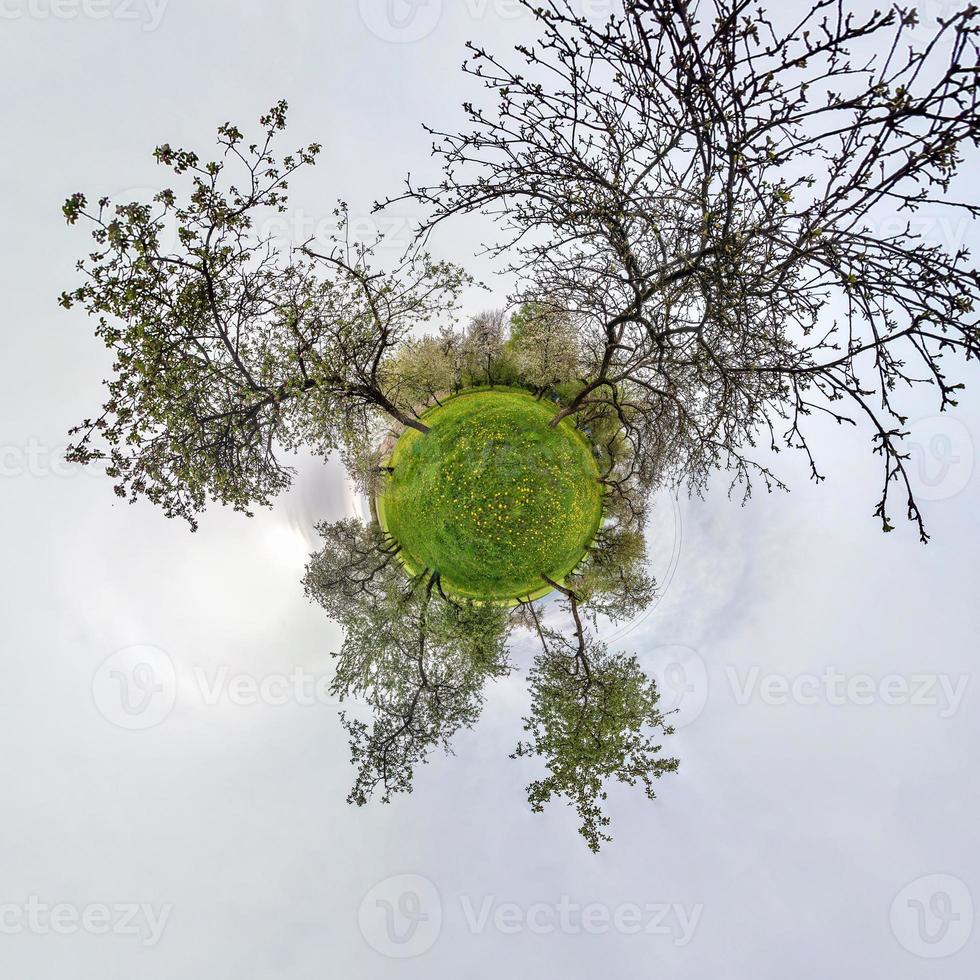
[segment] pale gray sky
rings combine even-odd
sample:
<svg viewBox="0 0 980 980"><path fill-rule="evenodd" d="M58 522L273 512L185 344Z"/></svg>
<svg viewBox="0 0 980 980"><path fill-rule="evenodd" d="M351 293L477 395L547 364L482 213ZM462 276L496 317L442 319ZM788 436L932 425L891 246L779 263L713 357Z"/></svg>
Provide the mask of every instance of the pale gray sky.
<svg viewBox="0 0 980 980"><path fill-rule="evenodd" d="M823 978L971 980L980 957L975 903L980 903L980 706L976 662L980 406L972 391L952 419L921 403L916 464L934 543L923 549L907 525L885 538L871 519L879 473L862 436L823 439L827 485L811 487L799 462L788 463L793 494L756 499L744 510L720 493L703 502L658 500L652 557L669 588L654 613L622 639L659 676L682 724L668 747L683 763L652 804L631 790L610 794L615 842L593 857L575 833L574 813L559 805L532 816L522 793L535 767L509 760L527 701L520 675L492 687L482 722L418 774L416 793L387 807L347 808L351 768L335 708L321 696L338 632L303 596L300 583L313 521L351 513L355 505L338 466L305 459L294 492L254 520L212 509L195 536L151 507L117 504L104 477L65 472L57 460L69 426L98 407L107 358L82 314L57 308L85 234L65 227L59 204L73 190L111 194L160 186L149 151L161 140L207 149L221 121L248 123L280 96L291 101L290 142L323 141L322 163L293 189L292 228L325 228L335 197L347 197L356 216L429 163L421 120L452 122L466 91L457 71L466 37L503 42L529 29L507 0L429 0L402 22L405 0L359 0L291 3L167 0L0 0L4 151L0 164L3 389L0 393L0 584L5 608L0 682L0 976L39 980L106 980L520 977ZM439 253L466 262L481 229L470 221L434 242ZM951 243L977 234L928 214L924 233Z"/></svg>

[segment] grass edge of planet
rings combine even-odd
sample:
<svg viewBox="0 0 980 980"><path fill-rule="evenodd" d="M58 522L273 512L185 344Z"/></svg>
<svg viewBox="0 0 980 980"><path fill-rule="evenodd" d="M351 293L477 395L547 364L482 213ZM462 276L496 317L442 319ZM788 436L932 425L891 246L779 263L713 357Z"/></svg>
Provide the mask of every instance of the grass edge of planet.
<svg viewBox="0 0 980 980"><path fill-rule="evenodd" d="M502 386L469 388L426 410L420 418L432 429L427 435L409 427L399 437L387 463L395 470L385 488L371 504L379 524L401 547L399 559L411 577L429 568L440 572L440 583L446 593L460 598L506 605L541 598L553 590L542 579L542 573L561 585L586 556L604 517L604 489L599 481L600 474L590 441L569 419L554 429L548 427L556 409L552 402L538 400L524 390ZM423 546L417 544L414 524L405 525L406 509L399 506L399 494L404 494L407 501L417 503L417 495L408 491L413 482L399 484L399 475L404 472L405 458L421 441L439 430L440 420L450 415L450 423L482 425L487 416L487 404L503 407L505 398L511 407L521 400L525 424L515 436L529 442L533 451L535 437L550 440L552 450L575 464L582 480L577 481L573 472L563 472L561 483L566 495L573 493L592 501L590 515L574 505L556 517L578 516L577 524L564 520L563 542L554 542L559 556L549 565L528 573L521 587L504 590L455 580L452 573L453 556L436 561L420 560L412 551L439 551L432 534L422 535ZM475 462L466 466L468 479L478 481L480 466ZM460 413L459 409L464 400L473 402L472 411ZM537 485L524 501L528 505L542 489ZM496 512L495 516L511 518L513 508ZM533 529L522 529L533 536L539 533L539 522L534 522ZM481 507L491 505L492 498L480 495ZM510 447L509 443L494 447L497 453ZM489 545L481 530L479 546ZM421 462L431 468L440 458ZM492 443L493 433L488 433L488 444ZM467 528L471 536L476 537L473 528ZM560 481L553 471L552 481Z"/></svg>

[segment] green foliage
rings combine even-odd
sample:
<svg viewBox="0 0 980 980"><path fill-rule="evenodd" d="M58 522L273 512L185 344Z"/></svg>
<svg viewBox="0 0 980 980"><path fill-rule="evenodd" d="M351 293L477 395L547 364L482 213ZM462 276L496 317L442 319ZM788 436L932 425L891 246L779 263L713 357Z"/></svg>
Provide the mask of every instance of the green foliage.
<svg viewBox="0 0 980 980"><path fill-rule="evenodd" d="M78 265L84 282L60 298L64 308L79 306L97 319L96 332L116 356L102 413L74 429L70 458L83 463L103 459L121 497L148 499L196 527L196 516L211 499L244 511L269 502L293 477L277 454L306 445L326 454L338 449L356 485L379 502L388 530L351 519L319 526L325 545L309 562L305 592L345 630L332 691L341 701L362 700L370 714L343 713L357 775L348 800L363 805L376 791L384 802L411 789L416 769L480 716L486 682L508 673L507 644L515 618L506 601L546 593L545 579L574 599L580 648L544 630L545 652L532 671L532 738L517 751L543 753L553 775L530 789L536 810L553 794L569 795L579 810L590 846L597 847L604 822L599 805L601 782L632 764L653 772L635 718L651 716L655 690L643 687L634 661L612 658L585 637L576 608L612 615L638 608L648 591L637 541L602 528L603 494L597 462L613 464L625 444L614 413L582 413L583 428L604 444L596 452L570 421L555 423L556 406L516 390L463 391L466 386L512 384L543 393L580 391L577 348L569 320L547 303L527 303L509 323L500 309L475 316L463 334L451 328L456 302L471 280L456 266L415 251L391 271L373 268L376 245L351 242L346 204L336 210L338 230L323 253L306 244L294 255L260 232L259 215L286 209L289 178L317 160L316 143L279 159L271 148L285 126L286 106L282 102L261 118L262 138L248 145L241 130L227 123L218 129L218 160L163 143L154 156L184 188L161 190L151 202L89 203L81 192L70 196L62 210L69 224L88 221L96 248ZM580 726L596 729L588 746L556 741L561 721L577 711ZM393 460L384 459L384 426L404 429ZM416 329L448 318L437 332L417 338ZM574 594L559 584L573 571Z"/></svg>
<svg viewBox="0 0 980 980"><path fill-rule="evenodd" d="M506 384L514 375L512 367L507 361L506 351L507 327L505 312L500 309L483 311L471 319L467 327L462 343L464 382L467 387Z"/></svg>
<svg viewBox="0 0 980 980"><path fill-rule="evenodd" d="M375 523L367 525L352 517L332 524L322 523L316 528L325 541L322 550L311 558L303 583L307 596L324 608L333 620L343 622L364 604L379 603L383 598L404 585L404 574L397 560L400 549Z"/></svg>
<svg viewBox="0 0 980 980"><path fill-rule="evenodd" d="M403 436L390 463L395 470L380 499L381 520L401 548L411 570L436 569L446 589L458 595L495 600L515 599L540 590L542 573L561 580L581 560L601 520L602 497L589 447L568 423L552 429L553 409L520 392L493 390L465 393L423 417L431 429L424 437L412 431Z"/></svg>
<svg viewBox="0 0 980 980"><path fill-rule="evenodd" d="M649 606L656 596L656 584L649 573L645 538L641 531L615 522L599 531L586 558L569 578L566 584L579 598L584 608L592 615L603 615L616 622L630 620Z"/></svg>
<svg viewBox="0 0 980 980"><path fill-rule="evenodd" d="M780 449L802 453L814 481L824 480L814 441L822 418L865 433L882 469L874 514L884 531L892 531L895 497L924 542L929 538L916 495L908 427L915 390L933 395L937 413L954 408L963 379L955 372L980 356L980 324L972 313L980 294L980 272L957 236L924 235L915 227L941 210L970 221L980 216L970 192L968 160L980 133L980 6L948 3L927 37L914 37L915 12L890 3L858 15L846 4L811 3L788 22L766 7L713 0L629 1L602 23L584 15L577 0L519 0L531 23L528 40L508 53L474 40L462 69L473 87L460 127L431 126L443 171L427 184L409 183L405 197L426 209L421 235L465 214L483 222L485 250L525 295L573 313L583 357L582 388L562 411L578 417L616 401L643 479L681 483L701 494L721 469L747 498L754 488L786 489L774 463ZM894 214L907 219L886 230L881 218Z"/></svg>
<svg viewBox="0 0 980 980"><path fill-rule="evenodd" d="M528 784L528 798L533 810L540 813L553 798L564 798L577 811L581 833L591 850L598 851L602 842L612 840L606 831L611 819L602 811L609 781L642 786L647 798L654 799L653 783L666 773L677 771L678 760L661 756L660 737L672 733L658 707L659 696L655 682L643 673L635 656L609 653L606 646L583 630L576 610L577 632L575 640L542 626L534 614L543 648L530 673L531 713L524 721L528 740L519 743L513 757L542 757L549 775Z"/></svg>
<svg viewBox="0 0 980 980"><path fill-rule="evenodd" d="M62 209L70 225L84 218L92 226L93 251L77 265L84 283L61 297L63 307L80 306L97 318L96 332L116 357L102 412L73 429L69 458L82 464L104 459L118 495L133 500L143 496L196 527L196 516L210 498L244 512L267 503L290 483L292 473L276 454L307 443L327 453L382 414L408 425L416 424L384 382L384 363L415 327L451 313L469 278L457 267L416 252L389 273L371 269L373 248L349 242L347 206L337 208L338 230L328 255L309 251L300 262L256 228L257 216L286 209L289 177L315 162L320 146L314 143L278 160L272 145L285 125L285 102L261 118L263 137L247 146L239 129L227 123L218 130L219 159L203 163L194 151L158 146L154 157L186 185L184 191L162 190L150 203L101 201L89 212L85 194L72 194ZM170 221L176 226L176 245L167 246L162 232Z"/></svg>
<svg viewBox="0 0 980 980"><path fill-rule="evenodd" d="M784 447L805 453L814 480L823 480L808 440L813 417L867 426L885 472L875 515L890 533L889 492L898 484L908 516L928 540L910 473L903 393L928 384L941 410L956 406L962 384L948 374L950 355L980 357L980 332L974 314L980 280L965 251L927 241L909 225L884 236L874 229L882 205L911 215L941 202L973 219L980 211L951 188L980 120L976 5L950 14L927 45L907 44L915 13L885 8L861 19L828 16L819 2L785 33L760 9L742 18L720 2L630 3L598 29L567 0L541 6L521 0L541 30L513 64L474 44L464 68L490 100L464 103L467 125L459 134L433 128L445 172L430 186L409 185L405 196L426 208L419 240L447 218L476 213L499 224L487 247L532 299L508 321L501 309L476 315L465 330L416 339L419 327L450 318L469 279L459 268L412 249L396 269L376 270L373 246L351 243L344 204L327 251L282 252L257 230L256 215L284 210L291 175L316 162L318 143L278 159L271 146L286 124L285 102L263 115L255 144L230 122L219 127L217 160L163 143L153 154L186 188L162 190L148 203L69 196L62 209L68 223L90 222L95 248L79 265L84 284L62 295L62 306L85 308L115 359L102 412L73 430L72 461L104 460L122 498L145 497L192 524L209 499L243 510L269 502L292 478L276 454L305 443L324 453L339 448L359 486L378 498L388 531L351 520L321 527L326 547L309 564L305 589L346 631L333 688L338 697L366 699L373 723L344 716L358 773L351 801L410 790L416 765L479 715L486 679L506 674L507 611L459 598L524 599L520 614L542 642L530 676L532 706L516 756L541 756L549 774L527 787L535 811L556 797L569 800L593 851L609 836L602 806L610 780L651 789L678 762L661 756L657 737L670 732L635 655L612 654L585 629L582 614L630 618L653 599L642 536L648 491L673 479L702 492L719 468L731 474L731 487L783 487L769 457ZM542 581L563 593L575 624L572 635L544 627L531 600ZM519 385L561 401L560 409L515 393L466 394L418 420L422 407L468 386ZM393 422L406 429L387 477L376 430ZM176 246L164 246L164 226L176 225Z"/></svg>
<svg viewBox="0 0 980 980"><path fill-rule="evenodd" d="M485 683L510 671L506 650L509 628L506 611L496 606L450 601L441 596L437 576L429 572L408 581L393 559L395 553L377 527L367 528L354 520L320 527L325 539L324 551L312 559L306 578L307 591L344 629L345 637L339 653L331 692L342 701L356 699L366 702L372 718L368 721L343 713L340 718L349 735L352 757L357 773L348 801L362 806L380 788L382 802L389 802L394 793L411 792L416 766L427 762L434 748L450 751L451 739L459 729L476 723L483 705Z"/></svg>
<svg viewBox="0 0 980 980"><path fill-rule="evenodd" d="M386 367L386 384L393 396L403 403L423 407L460 391L464 384L465 358L463 339L458 333L444 329L439 335L408 338L404 341Z"/></svg>
<svg viewBox="0 0 980 980"><path fill-rule="evenodd" d="M566 312L547 302L525 302L510 319L510 338L506 346L516 374L522 382L537 392L541 392L574 382L581 367L578 333L574 324Z"/></svg>
<svg viewBox="0 0 980 980"><path fill-rule="evenodd" d="M164 144L155 150L156 160L177 175L189 174L192 188L181 205L173 189L162 190L151 203L123 202L112 208L105 197L90 214L84 194L74 194L62 209L70 225L84 217L92 222L95 250L78 267L86 282L60 298L66 309L79 304L99 319L96 332L117 357L102 414L72 430L82 438L69 450L69 458L82 463L105 458L119 496L146 495L172 515L192 520L209 496L244 511L253 503L264 503L288 483L289 473L268 450L273 433L289 444L297 422L291 401L300 384L287 343L291 308L313 301L314 291L299 269L277 266L251 247L253 212L259 208L285 209L287 179L300 168L314 163L320 147L314 143L278 161L269 148L285 124L285 103L280 103L260 120L265 132L261 142L245 147L241 133L227 123L219 129L220 160L202 163L196 154ZM248 176L242 190L224 178L228 160L240 162ZM178 247L165 252L161 237L168 220L176 223Z"/></svg>

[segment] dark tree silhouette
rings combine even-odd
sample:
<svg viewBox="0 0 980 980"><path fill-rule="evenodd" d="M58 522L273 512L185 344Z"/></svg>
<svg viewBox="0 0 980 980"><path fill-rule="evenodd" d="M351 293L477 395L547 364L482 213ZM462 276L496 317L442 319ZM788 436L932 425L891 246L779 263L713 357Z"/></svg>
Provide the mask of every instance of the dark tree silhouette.
<svg viewBox="0 0 980 980"><path fill-rule="evenodd" d="M587 411L597 403L614 406L629 431L648 418L666 438L673 475L700 491L719 467L748 493L756 477L770 489L783 485L756 445L804 451L814 479L824 478L810 448L809 416L819 412L841 424L865 423L884 464L882 492L874 512L889 532L889 491L899 484L908 516L928 539L906 472L904 392L921 384L933 387L940 411L952 405L962 384L951 375L948 354L971 360L979 353L975 306L980 280L965 251L923 241L909 226L890 234L877 229L882 217L944 207L976 218L978 207L953 195L964 147L978 145L978 8L972 5L939 21L934 39L917 48L911 41L917 13L897 8L858 17L837 0L820 0L802 18L770 17L750 0L625 0L623 12L598 25L578 15L567 0L521 0L539 23L539 38L518 48L513 63L474 43L464 70L487 89L488 99L465 104L470 128L458 133L433 130L444 178L428 187L409 183L408 196L432 208L423 234L450 217L478 211L493 217L500 232L490 247L522 280L521 294L562 303L582 332L586 360L580 391L557 418ZM648 447L641 430L635 440L641 454Z"/></svg>

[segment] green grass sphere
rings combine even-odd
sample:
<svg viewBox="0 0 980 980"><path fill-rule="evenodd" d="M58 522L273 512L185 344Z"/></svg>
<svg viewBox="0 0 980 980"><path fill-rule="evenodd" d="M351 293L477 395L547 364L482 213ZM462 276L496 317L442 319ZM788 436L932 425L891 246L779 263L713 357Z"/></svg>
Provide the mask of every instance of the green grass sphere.
<svg viewBox="0 0 980 980"><path fill-rule="evenodd" d="M556 412L555 406L514 390L493 389L464 392L425 414L423 421L431 430L425 434L409 428L398 442L390 461L395 471L378 501L378 516L383 526L402 547L402 558L409 572L438 571L444 591L481 600L506 601L549 592L542 575L559 582L579 563L591 543L602 519L602 489L590 444L568 419L553 430L549 425Z"/></svg>

